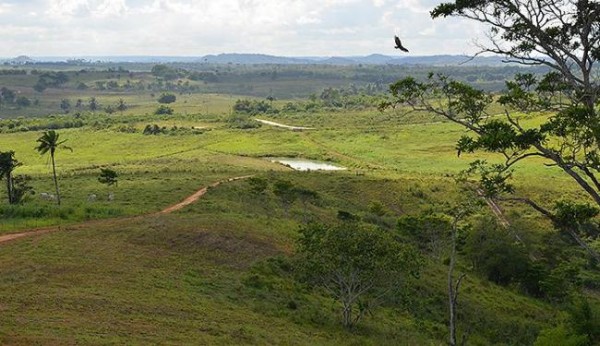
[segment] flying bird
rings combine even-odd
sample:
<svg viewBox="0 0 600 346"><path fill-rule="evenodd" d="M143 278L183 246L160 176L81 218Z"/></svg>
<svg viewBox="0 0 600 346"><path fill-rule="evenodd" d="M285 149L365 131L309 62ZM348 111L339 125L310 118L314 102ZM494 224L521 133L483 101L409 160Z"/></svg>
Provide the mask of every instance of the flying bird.
<svg viewBox="0 0 600 346"><path fill-rule="evenodd" d="M394 48L400 49L400 50L405 52L409 52L409 50L402 46L402 44L398 36L395 36L395 42L396 46Z"/></svg>

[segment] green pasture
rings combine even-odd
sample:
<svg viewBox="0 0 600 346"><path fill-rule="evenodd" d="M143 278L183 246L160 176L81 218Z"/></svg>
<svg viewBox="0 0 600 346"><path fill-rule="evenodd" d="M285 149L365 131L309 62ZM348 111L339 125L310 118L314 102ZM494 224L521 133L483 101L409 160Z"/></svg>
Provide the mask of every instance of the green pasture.
<svg viewBox="0 0 600 346"><path fill-rule="evenodd" d="M63 231L3 245L0 261L2 313L0 317L0 340L6 344L118 343L217 344L307 344L346 345L413 344L442 345L445 333L444 296L444 267L433 262L427 264L415 285L401 291L410 298L382 306L355 331L345 331L339 326L337 306L333 301L296 283L286 275L280 276L267 259L289 254L303 217L333 220L340 209L366 216L369 201L379 200L385 205L386 215L378 221L384 224L405 213L417 212L432 200L440 200L449 189L445 184L427 185L407 179L389 180L333 174L285 172L265 172L260 175L270 179L290 179L295 185L319 191L321 201L306 208L296 202L287 213L273 195L258 196L251 194L247 182L239 181L210 189L205 198L173 215L144 217L132 220L109 220L89 226L66 226ZM488 283L474 275L470 275L463 289L463 324L474 326L469 337L473 344L505 343L509 344L530 343L541 329L553 324L559 314L549 305ZM425 190L416 193L415 186Z"/></svg>
<svg viewBox="0 0 600 346"><path fill-rule="evenodd" d="M423 117L405 119L403 113L397 116L372 110L341 114L333 113L322 128L314 118L326 119L326 114L305 114L304 118L297 116L259 117L290 125L312 127L316 129L297 132L268 125L246 130L228 128L225 116L201 113L190 115L159 116L135 114L113 115L89 115L83 118L84 127L58 130L66 145L73 150L62 148L57 151L56 161L66 212L59 212L60 218L55 216L23 222L16 215L20 213L11 210L0 224L2 230L27 228L32 226L73 221L117 215L130 215L154 211L182 199L204 185L226 177L258 173L270 170L283 170L287 168L268 162L265 157L296 157L330 161L348 168L342 175L362 174L382 179L399 178L450 181L452 176L467 168L469 163L476 159L499 160L498 155L484 153L456 155L455 141L466 132L457 125L445 122L423 122ZM0 134L0 149L15 151L17 159L24 164L14 173L32 175L31 185L37 193L53 193L49 157L39 155L34 149L41 130ZM544 197L558 191L565 196L577 196L575 185L566 175L554 168L544 166L542 160L524 163L515 169L516 185L519 191L533 197ZM100 167L111 167L121 175L120 182L113 192L118 198L110 203L101 197L94 203L88 203L88 195L106 196L109 191L96 180ZM175 128L200 129L195 133L145 135L141 133L145 126L155 124L168 129ZM24 208L47 208L49 203L34 195ZM545 116L523 118L524 124L535 124ZM120 131L124 127L133 127L135 133ZM67 119L68 114L53 119Z"/></svg>
<svg viewBox="0 0 600 346"><path fill-rule="evenodd" d="M13 150L22 164L14 173L30 175L35 194L20 206L7 206L3 183L0 187L0 234L59 224L60 231L3 244L0 258L0 344L204 344L443 345L446 337L446 268L442 260L426 259L419 279L400 289L395 300L385 304L354 331L345 331L339 324L339 306L322 292L302 286L283 268L294 248L298 227L311 220L335 222L341 210L382 228L394 230L399 216L420 214L458 199L453 177L476 159L499 160L496 154L456 154L455 141L466 132L452 123L436 122L428 114L366 110L268 115L257 117L296 126L316 127L298 132L266 125L246 130L230 128L227 120L234 97L219 95L178 95L174 116L156 116L151 113L158 103L148 95L115 95L99 98L102 105L122 98L137 105L122 114L82 114L82 127L57 130L71 149L59 148L56 159L63 204L60 208L38 196L41 192L54 193L49 160L33 150L42 131L0 132L0 151ZM515 288L494 285L461 261L459 271L468 273L461 296L461 332L470 332L469 344L531 344L541 330L555 326L566 317L555 305L522 294ZM514 170L518 192L545 202L557 194L578 197L577 190L565 175L538 162L528 162ZM551 229L537 214L520 205L504 205L508 219L518 224L535 251ZM264 178L270 185L265 193L254 194L246 181L231 182L212 188L198 201L171 215L152 214L215 182L246 174ZM287 156L329 161L349 168L340 172L297 172L264 159L270 156ZM274 181L289 180L296 186L315 191L319 199L304 203L298 200L286 207L272 191ZM167 128L202 128L198 133L180 132L144 136L143 127L154 124ZM119 173L119 185L108 188L96 181L101 168L110 167ZM24 121L23 127L74 118L72 114ZM545 115L521 118L525 125L536 125ZM492 217L485 206L473 219ZM372 204L381 205L382 214L370 212ZM113 201L106 199L110 190L116 195ZM276 257L285 263L278 267Z"/></svg>

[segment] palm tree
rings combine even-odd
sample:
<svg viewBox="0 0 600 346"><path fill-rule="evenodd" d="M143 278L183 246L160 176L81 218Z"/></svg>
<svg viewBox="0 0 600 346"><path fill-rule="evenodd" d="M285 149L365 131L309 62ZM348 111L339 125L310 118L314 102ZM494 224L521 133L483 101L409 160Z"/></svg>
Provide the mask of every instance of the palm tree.
<svg viewBox="0 0 600 346"><path fill-rule="evenodd" d="M52 164L53 172L53 176L55 187L57 200L57 204L60 205L61 201L55 166L55 153L57 148L61 147L72 151L71 147L61 146L67 140L59 141L59 134L52 130L49 131L45 132L36 140L39 144L35 149L42 155L43 155L49 152Z"/></svg>

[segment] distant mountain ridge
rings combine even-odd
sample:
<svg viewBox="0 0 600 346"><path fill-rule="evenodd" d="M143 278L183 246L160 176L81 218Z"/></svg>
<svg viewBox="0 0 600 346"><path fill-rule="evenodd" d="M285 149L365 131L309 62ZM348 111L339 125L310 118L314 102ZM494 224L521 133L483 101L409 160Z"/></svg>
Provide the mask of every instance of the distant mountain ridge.
<svg viewBox="0 0 600 346"><path fill-rule="evenodd" d="M466 65L496 66L505 64L501 56L479 57L472 58L466 55L442 55L420 56L395 56L379 54L373 54L366 56L303 57L287 57L262 54L228 53L214 55L208 55L200 57L185 56L100 56L78 57L30 57L24 56L8 59L0 59L0 63L7 65L19 65L41 63L75 62L84 63L108 62L113 63L190 63L225 64L255 65L260 64L277 64L281 65L294 64L314 64L347 66L356 65L427 65L431 66Z"/></svg>

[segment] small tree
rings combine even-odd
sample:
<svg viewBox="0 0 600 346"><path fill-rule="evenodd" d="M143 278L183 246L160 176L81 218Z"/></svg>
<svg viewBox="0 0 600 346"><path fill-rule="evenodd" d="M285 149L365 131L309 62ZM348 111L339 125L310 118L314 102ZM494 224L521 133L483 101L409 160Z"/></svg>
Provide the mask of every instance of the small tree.
<svg viewBox="0 0 600 346"><path fill-rule="evenodd" d="M121 97L118 101L116 109L123 115L123 113L128 107L124 100Z"/></svg>
<svg viewBox="0 0 600 346"><path fill-rule="evenodd" d="M174 111L171 107L163 105L161 105L155 110L155 114L158 115L171 115L175 112Z"/></svg>
<svg viewBox="0 0 600 346"><path fill-rule="evenodd" d="M95 97L91 97L89 100L88 104L91 111L93 112L99 109L100 105L99 103Z"/></svg>
<svg viewBox="0 0 600 346"><path fill-rule="evenodd" d="M109 200L112 200L110 188L114 185L116 186L118 183L118 176L117 172L109 168L101 168L100 170L100 174L98 178L98 180L101 184L105 184L108 187L109 191Z"/></svg>
<svg viewBox="0 0 600 346"><path fill-rule="evenodd" d="M106 113L110 115L114 114L116 112L115 108L111 105L107 105L104 109L105 113Z"/></svg>
<svg viewBox="0 0 600 346"><path fill-rule="evenodd" d="M118 181L118 176L117 172L109 168L101 168L100 170L100 174L98 178L98 181L103 184L108 185L106 186L110 187L114 185L117 185Z"/></svg>
<svg viewBox="0 0 600 346"><path fill-rule="evenodd" d="M18 204L22 203L27 195L34 194L33 188L29 184L31 177L27 175L16 175L13 179L13 204Z"/></svg>
<svg viewBox="0 0 600 346"><path fill-rule="evenodd" d="M293 202L297 199L297 195L295 191L293 183L287 180L277 180L273 185L273 192L280 200L284 208L286 215L289 215L289 210Z"/></svg>
<svg viewBox="0 0 600 346"><path fill-rule="evenodd" d="M397 241L386 231L362 226L357 223L348 222L335 225L312 224L301 229L297 249L300 264L308 281L323 288L337 301L341 304L342 320L344 327L351 328L382 301L390 292L398 287L407 274L416 274L421 264L415 250Z"/></svg>
<svg viewBox="0 0 600 346"><path fill-rule="evenodd" d="M158 102L160 103L167 104L174 103L176 100L176 95L175 95L171 93L164 93L158 98Z"/></svg>
<svg viewBox="0 0 600 346"><path fill-rule="evenodd" d="M14 204L18 203L16 198L15 183L13 176L13 170L22 165L14 156L14 151L9 151L5 152L0 152L0 178L6 179L7 189L7 195L9 204Z"/></svg>
<svg viewBox="0 0 600 346"><path fill-rule="evenodd" d="M260 195L264 194L268 187L268 182L266 179L259 177L252 177L247 180L251 194Z"/></svg>
<svg viewBox="0 0 600 346"><path fill-rule="evenodd" d="M317 192L303 187L295 187L292 192L296 195L297 200L298 198L302 204L303 208L303 222L308 223L308 203L314 203L319 200L320 196Z"/></svg>
<svg viewBox="0 0 600 346"><path fill-rule="evenodd" d="M19 96L18 98L17 96L16 102L17 106L21 107L22 108L31 106L32 103L30 99L24 96Z"/></svg>
<svg viewBox="0 0 600 346"><path fill-rule="evenodd" d="M69 112L71 108L71 104L69 100L67 99L62 99L60 103L60 107L63 112L67 113Z"/></svg>

